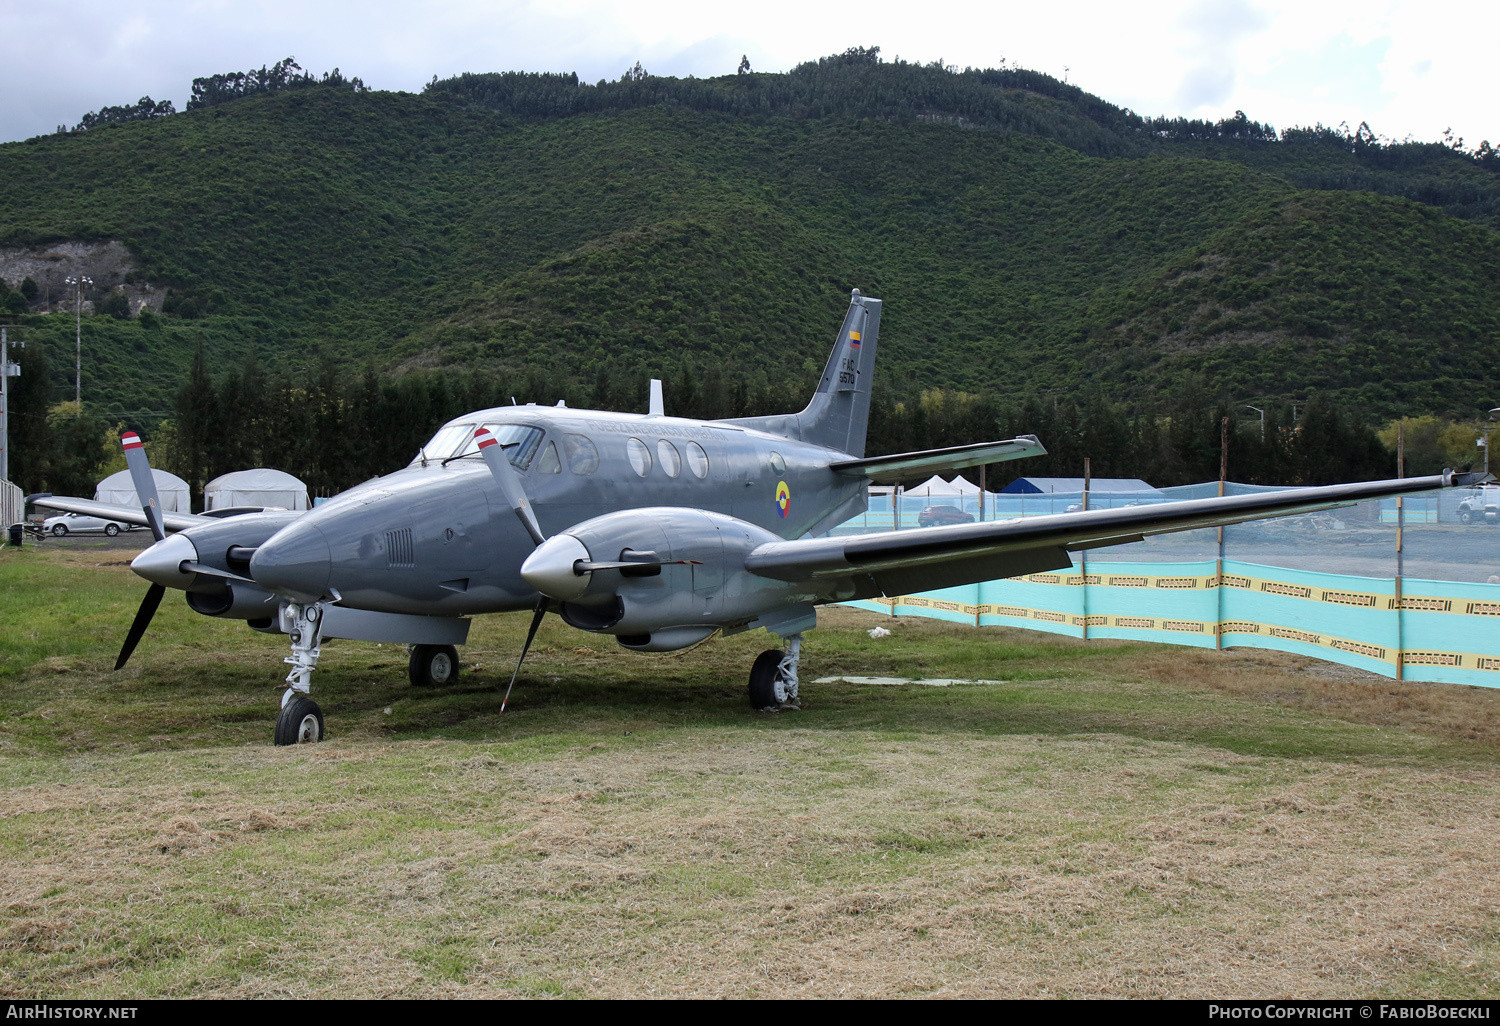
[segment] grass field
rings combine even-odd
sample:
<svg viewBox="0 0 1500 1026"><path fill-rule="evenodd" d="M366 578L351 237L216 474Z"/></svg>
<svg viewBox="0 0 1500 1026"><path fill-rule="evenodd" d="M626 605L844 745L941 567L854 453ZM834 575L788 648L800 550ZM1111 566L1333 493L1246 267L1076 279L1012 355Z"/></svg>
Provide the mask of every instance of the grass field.
<svg viewBox="0 0 1500 1026"><path fill-rule="evenodd" d="M172 593L126 671L108 670L145 587L110 549L0 551L0 993L7 997L282 996L1496 996L1500 961L1500 692L1441 685L1407 685L1292 656L1093 642L832 609L805 646L804 680L836 674L988 678L1002 683L949 687L804 684L801 713L753 714L743 680L764 634L716 640L685 653L644 658L548 619L503 719L499 699L525 628L525 614L477 620L457 685L427 692L408 686L401 647L330 642L314 681L332 736L320 745L278 750L269 744L284 653L277 640L192 614ZM894 634L875 642L864 631L879 622Z"/></svg>

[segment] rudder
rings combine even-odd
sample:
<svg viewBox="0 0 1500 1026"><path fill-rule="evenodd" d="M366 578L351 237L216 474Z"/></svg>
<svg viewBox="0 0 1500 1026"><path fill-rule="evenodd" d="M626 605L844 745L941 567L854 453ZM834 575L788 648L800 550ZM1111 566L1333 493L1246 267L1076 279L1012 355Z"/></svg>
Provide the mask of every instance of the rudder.
<svg viewBox="0 0 1500 1026"><path fill-rule="evenodd" d="M816 391L805 409L796 414L734 419L726 422L829 447L856 457L863 457L865 449L882 300L862 296L856 288L852 292L850 305Z"/></svg>

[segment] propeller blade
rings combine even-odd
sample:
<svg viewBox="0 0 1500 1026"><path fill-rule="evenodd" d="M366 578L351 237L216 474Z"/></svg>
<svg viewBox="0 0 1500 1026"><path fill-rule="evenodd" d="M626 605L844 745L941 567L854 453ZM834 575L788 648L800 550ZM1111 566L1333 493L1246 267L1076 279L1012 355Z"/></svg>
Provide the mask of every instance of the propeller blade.
<svg viewBox="0 0 1500 1026"><path fill-rule="evenodd" d="M180 565L180 571L185 574L201 574L216 577L223 579L251 584L257 583L251 578L215 568L194 561L184 560Z"/></svg>
<svg viewBox="0 0 1500 1026"><path fill-rule="evenodd" d="M486 463L507 501L513 509L535 544L539 546L546 540L539 527L518 474L506 455L505 449L488 429L482 427L475 433L475 441Z"/></svg>
<svg viewBox="0 0 1500 1026"><path fill-rule="evenodd" d="M132 481L155 540L160 541L166 537L155 481L140 438L134 431L122 434L121 442Z"/></svg>
<svg viewBox="0 0 1500 1026"><path fill-rule="evenodd" d="M505 695L502 701L501 715L503 715L510 694L525 658L534 639L541 622L545 615L547 598L543 597L538 602L527 636Z"/></svg>
<svg viewBox="0 0 1500 1026"><path fill-rule="evenodd" d="M686 559L673 560L607 562L597 562L586 560L577 560L574 564L574 572L579 575L600 570L621 570L625 576L657 576L660 567L668 565L702 565L702 561ZM639 573L630 573L633 569Z"/></svg>
<svg viewBox="0 0 1500 1026"><path fill-rule="evenodd" d="M128 633L114 668L117 671L124 667L153 618L166 589L161 584L152 584L145 596Z"/></svg>

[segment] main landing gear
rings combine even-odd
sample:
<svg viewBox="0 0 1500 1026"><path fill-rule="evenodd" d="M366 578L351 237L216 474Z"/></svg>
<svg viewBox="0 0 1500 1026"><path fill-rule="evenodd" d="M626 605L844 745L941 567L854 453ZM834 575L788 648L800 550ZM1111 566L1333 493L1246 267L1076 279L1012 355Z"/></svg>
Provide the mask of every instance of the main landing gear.
<svg viewBox="0 0 1500 1026"><path fill-rule="evenodd" d="M418 644L412 647L408 668L409 679L414 686L422 687L443 686L452 682L457 676L459 669L458 653L454 646Z"/></svg>
<svg viewBox="0 0 1500 1026"><path fill-rule="evenodd" d="M770 712L798 709L798 668L802 638L799 633L790 635L785 639L788 646L785 651L777 649L767 650L759 655L752 667L749 679L749 702L756 710Z"/></svg>
<svg viewBox="0 0 1500 1026"><path fill-rule="evenodd" d="M323 602L309 604L285 603L279 609L280 627L290 638L292 654L283 660L293 667L286 679L287 687L282 696L281 709L274 732L274 743L279 746L321 741L324 736L324 719L319 706L309 697L311 672L315 668L320 652Z"/></svg>

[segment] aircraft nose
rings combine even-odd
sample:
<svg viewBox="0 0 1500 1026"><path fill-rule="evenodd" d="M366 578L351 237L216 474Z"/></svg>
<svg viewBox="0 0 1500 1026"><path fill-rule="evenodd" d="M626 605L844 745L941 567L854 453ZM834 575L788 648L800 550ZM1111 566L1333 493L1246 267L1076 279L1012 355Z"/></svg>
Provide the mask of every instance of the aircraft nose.
<svg viewBox="0 0 1500 1026"><path fill-rule="evenodd" d="M316 526L305 524L292 524L258 547L250 563L250 573L254 580L264 587L303 602L317 601L328 594L331 563L331 552L325 535Z"/></svg>
<svg viewBox="0 0 1500 1026"><path fill-rule="evenodd" d="M191 573L183 573L180 568L184 561L198 562L199 555L195 547L187 537L179 534L169 536L151 545L130 562L132 570L140 576L153 583L172 588L185 589L194 582L196 575Z"/></svg>

